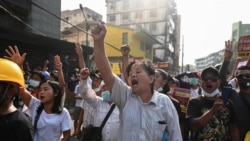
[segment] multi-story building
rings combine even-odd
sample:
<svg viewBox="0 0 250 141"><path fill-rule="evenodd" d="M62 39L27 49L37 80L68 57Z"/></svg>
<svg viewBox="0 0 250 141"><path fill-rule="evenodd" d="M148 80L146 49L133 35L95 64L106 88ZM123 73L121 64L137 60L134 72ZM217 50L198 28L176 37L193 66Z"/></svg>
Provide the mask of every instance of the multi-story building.
<svg viewBox="0 0 250 141"><path fill-rule="evenodd" d="M112 65L113 72L120 75L120 71L119 64L121 64L121 56L120 47L124 45L129 45L131 49L130 54L130 61L141 59L144 59L152 61L153 59L153 50L149 48L147 48L158 41L156 40L152 40L152 38L146 34L142 32L137 32L132 29L108 24L106 25L108 31L106 35L105 42L105 47L107 55ZM84 36L86 33L80 30L78 31L73 27L66 29L72 32L67 35L68 36L63 35L63 39L68 41L69 42L76 42L76 38L80 37L79 38L79 41L85 41ZM87 65L91 70L95 70L96 68L95 64L92 59L90 54L86 61L85 59ZM90 42L92 46L92 44L94 43ZM92 42L92 37L91 40Z"/></svg>
<svg viewBox="0 0 250 141"><path fill-rule="evenodd" d="M0 25L5 27L14 29L22 31L25 31L37 34L48 37L59 39L60 37L60 22L61 0L46 1L36 0L26 1L28 0L2 0L0 4L1 4L0 16L1 20ZM54 17L56 16L60 18L58 18Z"/></svg>
<svg viewBox="0 0 250 141"><path fill-rule="evenodd" d="M233 39L231 39L233 43L233 52L234 52L231 63L229 67L230 67L230 71L232 69L236 59L238 56L238 44L239 38L243 36L250 35L250 24L242 24L242 23L240 20L239 22L233 23L232 28L232 34L231 38ZM246 60L247 58L247 56L243 57L243 60Z"/></svg>
<svg viewBox="0 0 250 141"><path fill-rule="evenodd" d="M3 56L5 55L4 49L9 46L17 45L21 53L27 52L26 61L29 63L32 70L36 67L42 66L45 60L50 60L49 69L51 70L56 68L53 64L54 60L54 55L56 54L60 55L61 59L64 64L65 79L78 65L76 61L76 55L74 47L75 47L74 43L67 42L60 40L60 32L61 0L46 1L36 0L1 0L0 5L0 32L2 33L0 37L0 49L1 47L0 55ZM93 52L93 48L85 47L84 56L87 56Z"/></svg>
<svg viewBox="0 0 250 141"><path fill-rule="evenodd" d="M216 52L209 54L208 56L196 59L195 60L196 69L201 71L202 70L207 67L212 66L216 66L214 65L222 63L223 60L224 50L223 48L222 50L220 50Z"/></svg>
<svg viewBox="0 0 250 141"><path fill-rule="evenodd" d="M233 23L232 28L232 34L231 39L233 46L233 56L231 60L231 62L229 66L229 70L232 70L234 66L236 58L238 57L238 44L239 38L243 36L250 35L250 24L242 24L242 23L240 20L239 22ZM196 67L198 70L202 70L204 68L208 66L213 66L217 64L222 63L223 59L224 52L223 51L225 50L221 50L217 52L215 52L205 57L200 58L196 59L195 58L195 63ZM243 56L243 60L245 60L248 58L244 58ZM230 71L229 71L230 73L232 72Z"/></svg>
<svg viewBox="0 0 250 141"><path fill-rule="evenodd" d="M115 25L134 29L136 31L144 32L144 33L158 41L150 47L154 50L153 55L153 62L169 62L169 70L178 71L180 43L179 39L180 37L180 18L177 14L176 3L172 0L146 0L148 1L142 0L106 0L107 6L107 23Z"/></svg>
<svg viewBox="0 0 250 141"><path fill-rule="evenodd" d="M61 39L73 42L80 42L82 45L93 46L93 42L92 37L91 39L88 33L85 33L88 32L89 32L91 26L95 24L97 22L102 20L102 15L86 7L83 7L83 8L72 10L68 10L62 11L61 18L66 21L61 21ZM83 32L81 31L83 30L87 32Z"/></svg>
<svg viewBox="0 0 250 141"><path fill-rule="evenodd" d="M89 22L95 21L99 22L98 21L102 20L102 15L86 7L81 8L83 9L79 8L81 9L70 10L66 10L61 12L61 18L65 20L74 25L78 25L77 24ZM67 23L62 21L61 24L61 31L62 31L68 28L72 27L73 26Z"/></svg>

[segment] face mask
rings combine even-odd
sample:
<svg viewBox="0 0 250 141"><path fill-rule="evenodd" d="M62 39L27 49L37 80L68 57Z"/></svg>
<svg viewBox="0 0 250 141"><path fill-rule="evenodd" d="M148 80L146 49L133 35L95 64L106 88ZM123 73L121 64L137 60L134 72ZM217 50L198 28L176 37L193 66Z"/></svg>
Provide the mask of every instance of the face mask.
<svg viewBox="0 0 250 141"><path fill-rule="evenodd" d="M212 92L213 93L208 93L203 90L202 91L202 95L208 97L213 97L217 95L220 95L220 92L218 88L217 89Z"/></svg>
<svg viewBox="0 0 250 141"><path fill-rule="evenodd" d="M100 84L98 87L99 88L92 89L96 92L99 92L105 84L102 80Z"/></svg>
<svg viewBox="0 0 250 141"><path fill-rule="evenodd" d="M108 102L113 101L111 99L111 95L109 91L107 90L108 91L103 91L101 95L101 97L104 99L102 100Z"/></svg>
<svg viewBox="0 0 250 141"><path fill-rule="evenodd" d="M34 80L30 79L29 82L30 85L34 87L40 86L39 85L40 82L35 80Z"/></svg>
<svg viewBox="0 0 250 141"><path fill-rule="evenodd" d="M190 84L196 86L194 85L198 85L199 82L197 78L190 78Z"/></svg>
<svg viewBox="0 0 250 141"><path fill-rule="evenodd" d="M160 87L155 90L158 92L160 92L164 90L162 89L164 88Z"/></svg>

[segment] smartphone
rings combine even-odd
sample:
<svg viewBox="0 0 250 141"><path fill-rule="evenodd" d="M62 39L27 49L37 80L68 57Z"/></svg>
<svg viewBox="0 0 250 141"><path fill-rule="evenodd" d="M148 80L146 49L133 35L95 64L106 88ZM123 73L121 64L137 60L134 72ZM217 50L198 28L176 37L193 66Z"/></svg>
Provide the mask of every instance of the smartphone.
<svg viewBox="0 0 250 141"><path fill-rule="evenodd" d="M229 86L225 86L224 88L223 86L222 95L222 99L225 105L226 104L227 104L231 91L232 88Z"/></svg>

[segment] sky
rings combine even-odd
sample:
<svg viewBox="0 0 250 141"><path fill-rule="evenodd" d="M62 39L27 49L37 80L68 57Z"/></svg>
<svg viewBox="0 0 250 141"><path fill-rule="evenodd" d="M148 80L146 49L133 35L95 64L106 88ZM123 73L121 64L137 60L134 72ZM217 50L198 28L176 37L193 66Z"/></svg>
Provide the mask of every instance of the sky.
<svg viewBox="0 0 250 141"><path fill-rule="evenodd" d="M232 24L240 21L244 24L250 24L250 0L176 0L178 14L181 15L181 43L180 64L182 64L182 51L184 51L183 64L195 64L195 59L207 56L211 53L218 51L225 48L225 41L231 39ZM103 20L106 21L106 7L105 0L62 0L61 3L62 3L61 8L63 10L69 10L78 9L80 2L83 7L87 7L103 15Z"/></svg>

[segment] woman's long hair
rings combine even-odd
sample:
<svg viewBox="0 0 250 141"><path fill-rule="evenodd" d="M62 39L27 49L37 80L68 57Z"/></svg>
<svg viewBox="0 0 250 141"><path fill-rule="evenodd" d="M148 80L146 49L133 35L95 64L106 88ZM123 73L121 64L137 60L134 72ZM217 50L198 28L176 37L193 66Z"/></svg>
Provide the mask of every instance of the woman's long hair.
<svg viewBox="0 0 250 141"><path fill-rule="evenodd" d="M60 114L62 112L63 108L61 102L63 94L62 91L60 84L57 81L45 80L41 82L40 81L39 87L40 89L40 87L43 83L47 83L52 87L53 91L53 93L57 94L54 98L54 102L52 108L52 113L55 113ZM37 112L38 113L39 113L43 110L44 106L44 105L42 102L41 105L38 107Z"/></svg>

